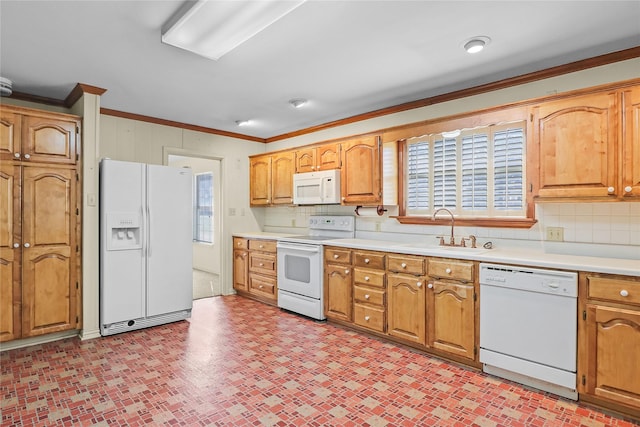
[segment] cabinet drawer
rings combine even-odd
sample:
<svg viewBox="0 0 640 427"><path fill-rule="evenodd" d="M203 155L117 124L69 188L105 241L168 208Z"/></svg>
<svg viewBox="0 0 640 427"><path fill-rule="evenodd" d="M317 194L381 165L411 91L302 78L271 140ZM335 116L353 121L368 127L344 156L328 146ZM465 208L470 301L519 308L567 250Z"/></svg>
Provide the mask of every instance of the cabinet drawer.
<svg viewBox="0 0 640 427"><path fill-rule="evenodd" d="M267 252L271 252L276 253L276 246L277 242L270 240L257 240L251 239L248 243L249 250L253 250Z"/></svg>
<svg viewBox="0 0 640 427"><path fill-rule="evenodd" d="M275 254L255 252L249 252L249 271L255 272L259 272L264 274L271 275L275 276L276 272L276 259L277 259Z"/></svg>
<svg viewBox="0 0 640 427"><path fill-rule="evenodd" d="M384 271L380 271L364 269L360 268L354 268L354 282L370 286L373 286L381 288L385 288L385 275Z"/></svg>
<svg viewBox="0 0 640 427"><path fill-rule="evenodd" d="M381 290L377 290L358 286L354 286L354 299L359 302L371 304L380 306L380 308L384 308L385 292Z"/></svg>
<svg viewBox="0 0 640 427"><path fill-rule="evenodd" d="M326 248L325 251L325 262L329 263L333 263L350 264L351 262L351 256L352 252L348 249Z"/></svg>
<svg viewBox="0 0 640 427"><path fill-rule="evenodd" d="M236 237L234 237L233 240L233 248L236 249L248 249L248 239Z"/></svg>
<svg viewBox="0 0 640 427"><path fill-rule="evenodd" d="M265 297L272 298L276 298L276 281L275 277L264 276L253 273L249 275L249 292L258 295Z"/></svg>
<svg viewBox="0 0 640 427"><path fill-rule="evenodd" d="M378 253L372 252L366 252L354 251L354 266L359 267L363 267L377 269L385 269L385 254Z"/></svg>
<svg viewBox="0 0 640 427"><path fill-rule="evenodd" d="M368 328L380 332L384 332L385 322L385 310L379 308L371 307L359 304L354 304L354 323L360 326Z"/></svg>
<svg viewBox="0 0 640 427"><path fill-rule="evenodd" d="M425 275L425 259L422 257L417 257L406 255L387 255L388 270L396 272L406 273L416 275Z"/></svg>
<svg viewBox="0 0 640 427"><path fill-rule="evenodd" d="M448 260L443 260L429 259L428 264L428 271L430 276L458 280L466 282L473 282L473 262L469 262Z"/></svg>
<svg viewBox="0 0 640 427"><path fill-rule="evenodd" d="M588 296L589 298L613 301L625 304L629 304L640 305L640 281L600 277L588 276Z"/></svg>

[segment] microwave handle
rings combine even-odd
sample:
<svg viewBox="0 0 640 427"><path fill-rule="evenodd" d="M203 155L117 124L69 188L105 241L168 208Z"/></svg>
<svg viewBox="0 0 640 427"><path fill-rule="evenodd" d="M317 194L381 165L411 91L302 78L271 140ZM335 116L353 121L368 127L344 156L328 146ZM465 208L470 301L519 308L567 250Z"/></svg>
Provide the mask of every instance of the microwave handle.
<svg viewBox="0 0 640 427"><path fill-rule="evenodd" d="M328 184L330 178L325 177L321 179L320 193L321 201L324 202L326 201L329 195L327 193L329 189L330 188Z"/></svg>

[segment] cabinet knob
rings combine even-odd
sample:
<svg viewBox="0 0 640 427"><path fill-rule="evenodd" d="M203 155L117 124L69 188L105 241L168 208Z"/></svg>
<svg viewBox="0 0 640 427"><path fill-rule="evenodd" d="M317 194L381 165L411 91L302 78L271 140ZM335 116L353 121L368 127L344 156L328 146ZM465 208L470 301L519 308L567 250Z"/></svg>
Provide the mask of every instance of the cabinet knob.
<svg viewBox="0 0 640 427"><path fill-rule="evenodd" d="M367 258L366 257L364 261L366 264L370 263L370 260Z"/></svg>
<svg viewBox="0 0 640 427"><path fill-rule="evenodd" d="M259 266L262 267L265 265L263 263L259 263Z"/></svg>
<svg viewBox="0 0 640 427"><path fill-rule="evenodd" d="M368 322L370 320L370 316L366 316L365 315L364 320Z"/></svg>
<svg viewBox="0 0 640 427"><path fill-rule="evenodd" d="M350 270L349 269L345 269L345 274L349 274Z"/></svg>
<svg viewBox="0 0 640 427"><path fill-rule="evenodd" d="M452 272L451 268L446 268L445 271L447 274L451 274L451 270Z"/></svg>
<svg viewBox="0 0 640 427"><path fill-rule="evenodd" d="M237 242L237 245L240 246L241 246L241 242Z"/></svg>
<svg viewBox="0 0 640 427"><path fill-rule="evenodd" d="M407 266L407 264L405 263L401 263L401 267L404 268L408 267Z"/></svg>
<svg viewBox="0 0 640 427"><path fill-rule="evenodd" d="M20 158L20 156L21 156L19 152L15 152L17 153L14 153L14 157L16 158Z"/></svg>
<svg viewBox="0 0 640 427"><path fill-rule="evenodd" d="M263 287L263 285L259 285L259 288L262 289Z"/></svg>
<svg viewBox="0 0 640 427"><path fill-rule="evenodd" d="M342 201L346 201L346 197L342 197Z"/></svg>
<svg viewBox="0 0 640 427"><path fill-rule="evenodd" d="M623 290L620 291L620 295L623 297L627 297L629 295L628 291L623 289Z"/></svg>
<svg viewBox="0 0 640 427"><path fill-rule="evenodd" d="M266 199L266 203L270 203L270 199Z"/></svg>
<svg viewBox="0 0 640 427"><path fill-rule="evenodd" d="M626 186L624 189L626 193L630 193L632 191L632 187L630 186Z"/></svg>
<svg viewBox="0 0 640 427"><path fill-rule="evenodd" d="M18 243L14 243L13 246L13 248L19 248L20 246L20 244Z"/></svg>
<svg viewBox="0 0 640 427"><path fill-rule="evenodd" d="M365 276L364 279L364 280L368 282L370 279L370 277L369 276Z"/></svg>
<svg viewBox="0 0 640 427"><path fill-rule="evenodd" d="M422 282L417 282L416 285L419 289L420 288L422 287Z"/></svg>
<svg viewBox="0 0 640 427"><path fill-rule="evenodd" d="M339 257L339 255L338 254L334 254L333 258L336 259L340 258Z"/></svg>
<svg viewBox="0 0 640 427"><path fill-rule="evenodd" d="M427 287L430 289L434 288L433 287L433 284L431 283L429 283Z"/></svg>
<svg viewBox="0 0 640 427"><path fill-rule="evenodd" d="M364 298L368 300L369 298L370 300L370 295L369 294L365 294Z"/></svg>
<svg viewBox="0 0 640 427"><path fill-rule="evenodd" d="M259 246L260 250L261 249L264 247L261 243Z"/></svg>
<svg viewBox="0 0 640 427"><path fill-rule="evenodd" d="M26 159L30 159L30 155L29 154L25 154L23 157Z"/></svg>
<svg viewBox="0 0 640 427"><path fill-rule="evenodd" d="M609 193L613 193L615 190L615 189L612 185L610 188L609 186L607 190Z"/></svg>
<svg viewBox="0 0 640 427"><path fill-rule="evenodd" d="M29 248L30 247L30 243L26 242L28 243L24 243L24 247L26 248Z"/></svg>

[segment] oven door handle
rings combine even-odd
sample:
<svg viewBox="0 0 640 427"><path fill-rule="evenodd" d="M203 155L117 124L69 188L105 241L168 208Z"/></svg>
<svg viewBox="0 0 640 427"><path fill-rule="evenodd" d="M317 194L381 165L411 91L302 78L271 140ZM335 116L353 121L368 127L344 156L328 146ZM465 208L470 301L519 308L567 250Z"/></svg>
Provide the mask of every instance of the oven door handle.
<svg viewBox="0 0 640 427"><path fill-rule="evenodd" d="M299 245L288 243L282 242L278 242L277 245L277 249L295 250L300 251L314 253L320 252L320 245L315 246L317 245L312 246L308 245Z"/></svg>

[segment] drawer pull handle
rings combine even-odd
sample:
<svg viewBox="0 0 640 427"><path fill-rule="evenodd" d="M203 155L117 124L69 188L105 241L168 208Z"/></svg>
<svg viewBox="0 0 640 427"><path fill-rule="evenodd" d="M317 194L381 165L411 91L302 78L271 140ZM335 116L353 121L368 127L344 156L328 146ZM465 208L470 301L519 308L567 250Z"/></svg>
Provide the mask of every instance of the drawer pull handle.
<svg viewBox="0 0 640 427"><path fill-rule="evenodd" d="M620 291L620 295L623 297L627 297L629 295L628 291L623 289L623 290Z"/></svg>
<svg viewBox="0 0 640 427"><path fill-rule="evenodd" d="M429 289L432 289L433 288L433 284L431 283L429 283L428 286Z"/></svg>
<svg viewBox="0 0 640 427"><path fill-rule="evenodd" d="M263 285L259 285L259 288L262 289L263 287Z"/></svg>
<svg viewBox="0 0 640 427"><path fill-rule="evenodd" d="M371 261L367 258L365 258L364 262L367 264Z"/></svg>
<svg viewBox="0 0 640 427"><path fill-rule="evenodd" d="M14 153L14 157L16 158L20 158L21 154L19 152L15 152L17 153Z"/></svg>
<svg viewBox="0 0 640 427"><path fill-rule="evenodd" d="M451 274L451 270L452 272L451 268L446 268L445 272L448 274Z"/></svg>
<svg viewBox="0 0 640 427"><path fill-rule="evenodd" d="M261 243L261 245L259 245L259 248L262 249L264 247Z"/></svg>
<svg viewBox="0 0 640 427"><path fill-rule="evenodd" d="M241 246L241 242L237 242L237 245L240 246Z"/></svg>
<svg viewBox="0 0 640 427"><path fill-rule="evenodd" d="M334 254L333 258L336 259L340 258L339 257L339 255L338 254Z"/></svg>
<svg viewBox="0 0 640 427"><path fill-rule="evenodd" d="M615 188L611 186L612 187L608 187L608 189L607 189L609 193L614 193L615 189Z"/></svg>
<svg viewBox="0 0 640 427"><path fill-rule="evenodd" d="M26 159L30 159L31 156L29 154L25 154L24 157Z"/></svg>
<svg viewBox="0 0 640 427"><path fill-rule="evenodd" d="M369 281L370 279L370 277L369 276L365 276L364 279L365 281Z"/></svg>
<svg viewBox="0 0 640 427"><path fill-rule="evenodd" d="M625 192L628 193L630 193L632 191L632 187L630 186L626 186L625 188Z"/></svg>
<svg viewBox="0 0 640 427"><path fill-rule="evenodd" d="M407 266L407 264L405 263L401 263L401 267L404 268L408 267Z"/></svg>
<svg viewBox="0 0 640 427"><path fill-rule="evenodd" d="M370 297L370 295L369 294L365 294L364 298L367 299L371 298Z"/></svg>
<svg viewBox="0 0 640 427"><path fill-rule="evenodd" d="M369 322L368 321L370 320L370 316L366 316L364 317L365 321Z"/></svg>
<svg viewBox="0 0 640 427"><path fill-rule="evenodd" d="M259 263L259 266L262 267L265 265L263 263Z"/></svg>

